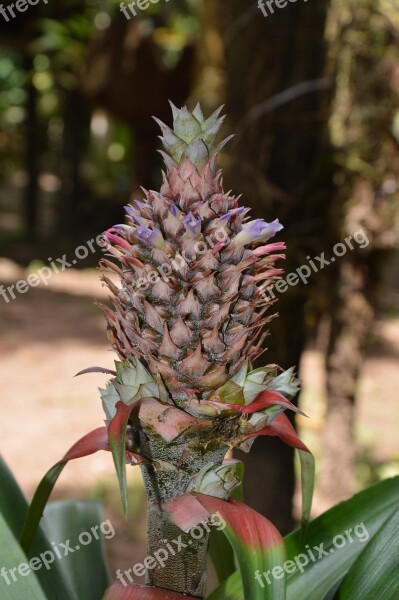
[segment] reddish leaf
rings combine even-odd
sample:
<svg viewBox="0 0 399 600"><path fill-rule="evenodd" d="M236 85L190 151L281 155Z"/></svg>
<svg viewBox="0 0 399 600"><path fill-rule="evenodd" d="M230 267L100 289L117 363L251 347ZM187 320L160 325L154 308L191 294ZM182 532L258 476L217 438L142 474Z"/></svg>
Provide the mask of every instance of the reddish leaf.
<svg viewBox="0 0 399 600"><path fill-rule="evenodd" d="M110 586L104 595L103 600L196 600L191 596L189 596L164 589L140 585L132 584L125 586L121 582L116 582Z"/></svg>
<svg viewBox="0 0 399 600"><path fill-rule="evenodd" d="M235 499L231 499L227 501L208 495L193 493L192 495L205 507L210 514L220 513L225 521L227 526L232 530L237 538L242 544L255 550L264 550L282 543L282 538L280 534L273 524L264 517L245 504Z"/></svg>
<svg viewBox="0 0 399 600"><path fill-rule="evenodd" d="M120 236L113 234L109 232L111 230L108 230L105 234L106 237L109 242L118 245L118 246L130 251L132 247L125 239L120 237Z"/></svg>
<svg viewBox="0 0 399 600"><path fill-rule="evenodd" d="M136 402L130 405L126 405L120 400L116 405L116 414L111 421L109 425L108 432L109 445L111 450L118 478L123 506L126 515L128 508L127 497L127 490L125 458L126 448L126 433L128 421L131 414L134 410L139 408L140 402ZM138 459L137 464L145 461L145 459L139 455L135 455Z"/></svg>
<svg viewBox="0 0 399 600"><path fill-rule="evenodd" d="M314 485L315 469L314 457L308 448L299 438L293 426L286 415L283 413L276 417L270 425L262 429L257 432L253 432L245 436L245 439L256 436L262 435L277 436L290 446L298 449L301 466L302 500L302 516L303 534L305 533L305 529L310 517Z"/></svg>
<svg viewBox="0 0 399 600"><path fill-rule="evenodd" d="M221 515L227 526L223 530L232 546L240 568L244 591L244 598L252 600L285 600L285 579L273 579L270 585L265 590L260 586L255 576L256 573L270 572L274 567L283 565L285 558L285 548L283 540L279 532L270 521L240 501L232 499L228 502L214 497L200 494L193 494L211 515Z"/></svg>
<svg viewBox="0 0 399 600"><path fill-rule="evenodd" d="M208 518L209 514L202 504L191 494L187 493L162 505L162 509L166 512L177 526L181 529L186 532Z"/></svg>
<svg viewBox="0 0 399 600"><path fill-rule="evenodd" d="M271 436L277 436L289 445L295 448L302 450L306 452L310 452L306 446L299 438L293 426L286 415L282 413L275 418L270 425L258 430L244 436L245 439L256 436L264 435Z"/></svg>
<svg viewBox="0 0 399 600"><path fill-rule="evenodd" d="M108 442L108 433L106 427L101 427L87 434L72 446L61 460L56 463L45 475L37 488L33 498L25 521L20 540L21 546L27 555L30 548L40 522L45 507L56 482L68 461L91 455L100 450L110 450ZM126 451L126 457L131 463L132 459L139 461L143 458L131 452Z"/></svg>
<svg viewBox="0 0 399 600"><path fill-rule="evenodd" d="M280 393L270 390L266 390L259 395L254 402L247 405L225 404L223 405L245 414L251 414L273 405L278 405L291 410L304 416L306 416L303 412Z"/></svg>

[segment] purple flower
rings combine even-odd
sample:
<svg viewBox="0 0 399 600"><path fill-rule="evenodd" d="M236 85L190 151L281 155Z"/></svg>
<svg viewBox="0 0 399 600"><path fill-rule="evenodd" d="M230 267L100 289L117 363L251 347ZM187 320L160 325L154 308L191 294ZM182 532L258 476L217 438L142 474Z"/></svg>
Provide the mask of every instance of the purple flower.
<svg viewBox="0 0 399 600"><path fill-rule="evenodd" d="M108 231L116 230L117 231L123 231L128 233L132 231L132 228L129 226L125 224L118 224L114 226Z"/></svg>
<svg viewBox="0 0 399 600"><path fill-rule="evenodd" d="M195 236L199 234L201 231L201 219L196 219L192 212L189 212L186 216L183 221L187 231L191 234Z"/></svg>
<svg viewBox="0 0 399 600"><path fill-rule="evenodd" d="M152 230L144 226L140 226L136 231L137 237L147 244L156 247L161 248L165 245L165 241L163 237L161 232L157 229Z"/></svg>
<svg viewBox="0 0 399 600"><path fill-rule="evenodd" d="M134 219L137 215L137 211L135 208L130 205L126 205L124 208L127 214Z"/></svg>
<svg viewBox="0 0 399 600"><path fill-rule="evenodd" d="M283 229L283 225L280 224L278 219L269 224L262 219L256 219L245 224L241 232L237 234L233 241L234 245L237 246L244 245L256 241L265 241L271 238L278 232Z"/></svg>

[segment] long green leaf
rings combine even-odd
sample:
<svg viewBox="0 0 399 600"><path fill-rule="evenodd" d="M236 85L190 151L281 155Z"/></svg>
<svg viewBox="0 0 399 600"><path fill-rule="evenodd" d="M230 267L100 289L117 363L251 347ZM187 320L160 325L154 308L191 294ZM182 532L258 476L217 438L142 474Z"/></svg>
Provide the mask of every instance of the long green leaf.
<svg viewBox="0 0 399 600"><path fill-rule="evenodd" d="M219 582L222 582L230 576L236 569L234 558L234 552L232 546L223 532L215 529L210 534L209 554L217 575Z"/></svg>
<svg viewBox="0 0 399 600"><path fill-rule="evenodd" d="M357 559L344 580L338 595L339 600L374 600L378 599L389 600L398 600L399 596L399 510L397 510L381 527Z"/></svg>
<svg viewBox="0 0 399 600"><path fill-rule="evenodd" d="M28 508L27 502L19 486L8 467L0 456L0 511L8 526L15 536L18 537L22 528Z"/></svg>
<svg viewBox="0 0 399 600"><path fill-rule="evenodd" d="M291 565L287 569L292 570L287 579L287 600L321 600L340 578L345 575L357 557L364 549L365 545L399 504L399 477L377 484L359 493L350 499L334 507L310 523L306 538L306 546L302 547L300 531L295 532L286 537L288 559L294 562L295 571Z"/></svg>
<svg viewBox="0 0 399 600"><path fill-rule="evenodd" d="M67 501L50 503L46 508L43 520L43 527L49 540L55 545L52 549L67 579L72 585L78 600L101 600L109 582L105 553L104 534L112 538L116 533L110 521L104 521L102 506L99 502L89 501ZM57 556L56 548L61 557Z"/></svg>
<svg viewBox="0 0 399 600"><path fill-rule="evenodd" d="M52 600L46 596L39 582L35 572L28 566L27 559L14 535L8 526L2 514L0 514L0 595L1 600Z"/></svg>
<svg viewBox="0 0 399 600"><path fill-rule="evenodd" d="M8 467L0 457L0 513L17 540L19 538L28 510L28 504L22 492ZM43 568L36 571L37 577L47 597L51 599L56 597L59 600L77 600L75 593L61 570L59 563L53 563L51 570ZM40 527L39 528L28 558L41 556L40 554L51 549L50 543L47 539Z"/></svg>
<svg viewBox="0 0 399 600"><path fill-rule="evenodd" d="M310 523L308 528L304 547L301 538L301 531L298 530L285 538L288 560L285 564L287 571L287 600L323 600L330 591L346 574L356 559L364 549L367 541L366 537L372 538L387 519L395 510L399 504L399 476L376 484L326 512ZM218 589L210 596L209 600L244 600L244 594L240 574L236 572L220 585ZM333 544L334 539L340 545L342 534L348 542L340 549ZM349 542L347 533L350 529L353 541ZM326 555L319 557L320 550L326 551ZM313 553L314 561L309 551Z"/></svg>
<svg viewBox="0 0 399 600"><path fill-rule="evenodd" d="M48 471L41 481L34 495L25 521L20 540L21 547L28 554L36 533L45 507L56 482L68 461L90 455L100 450L108 450L108 435L106 427L101 427L91 432L82 438L75 444L70 449L63 458Z"/></svg>
<svg viewBox="0 0 399 600"><path fill-rule="evenodd" d="M244 595L241 576L238 570L231 575L224 581L208 596L207 600L243 600L244 598L243 593Z"/></svg>
<svg viewBox="0 0 399 600"><path fill-rule="evenodd" d="M133 410L137 410L139 406L139 402L130 405L126 405L122 402L116 403L116 414L109 424L108 431L110 451L111 450L118 479L122 503L125 516L128 514L128 498L126 472L126 435L129 418ZM137 454L129 453L134 460L134 464L140 464L146 460Z"/></svg>
<svg viewBox="0 0 399 600"><path fill-rule="evenodd" d="M241 574L245 600L285 600L285 578L281 567L285 559L285 551L283 541L277 529L265 518L244 504L234 499L227 502L211 496L196 494L194 495L211 514L219 512L227 524L223 531L233 548L240 570ZM265 584L261 576L263 572L270 572L277 567L279 571L279 575L271 581L270 585ZM216 592L210 597L214 600L224 598ZM280 578L280 570L283 576Z"/></svg>

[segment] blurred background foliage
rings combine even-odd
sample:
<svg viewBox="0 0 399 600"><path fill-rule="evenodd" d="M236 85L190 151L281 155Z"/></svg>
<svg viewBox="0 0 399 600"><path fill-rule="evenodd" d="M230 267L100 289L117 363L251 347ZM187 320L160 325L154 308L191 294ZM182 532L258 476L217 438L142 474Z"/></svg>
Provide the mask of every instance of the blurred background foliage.
<svg viewBox="0 0 399 600"><path fill-rule="evenodd" d="M286 271L290 272L306 262L306 256L331 251L333 245L362 226L371 242L365 251L354 250L303 286L292 288L278 300L279 319L273 323L268 361L287 367L301 364L305 386L301 401L311 420L298 422L319 457L319 509L350 495L355 489L397 470L398 458L394 429L398 421L398 404L390 392L398 384L399 334L397 303L399 299L398 217L399 129L399 1L395 0L325 0L291 4L265 19L254 0L161 0L128 21L116 0L51 0L40 3L7 22L0 13L0 255L21 269L69 251L123 219L123 205L141 194L140 186L156 188L161 180L158 133L151 114L170 122L168 98L179 105L200 100L207 112L226 102L227 130L238 134L221 158L227 184L267 220L281 218L288 247ZM256 443L247 465L247 496L249 503L265 514L285 532L293 526L294 466L292 450L266 438ZM9 307L0 298L0 325L14 327L38 318L30 301L36 290ZM375 356L384 356L383 366L372 363L380 389L370 388L362 367ZM28 318L19 322L13 312L25 302ZM100 257L92 255L80 265L85 268L95 265ZM373 450L384 437L387 445L383 452Z"/></svg>

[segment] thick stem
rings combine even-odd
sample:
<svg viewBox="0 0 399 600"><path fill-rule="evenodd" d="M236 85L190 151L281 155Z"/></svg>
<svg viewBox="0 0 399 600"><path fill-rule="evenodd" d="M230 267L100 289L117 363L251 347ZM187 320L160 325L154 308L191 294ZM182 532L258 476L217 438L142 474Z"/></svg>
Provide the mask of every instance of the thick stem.
<svg viewBox="0 0 399 600"><path fill-rule="evenodd" d="M142 465L142 471L149 504L148 513L148 556L155 557L156 567L147 570L147 583L159 587L190 595L200 599L204 598L207 577L206 570L206 557L209 540L209 533L203 525L199 525L195 532L195 537L185 533L175 525L162 509L162 503L179 497L187 491L190 481L207 464L222 464L227 448L218 446L204 451L204 444L198 440L188 443L188 440L168 446L161 438L152 432L151 437L143 436L141 440L141 449L145 455L149 456L161 466L157 470L152 466Z"/></svg>
<svg viewBox="0 0 399 600"><path fill-rule="evenodd" d="M189 534L183 533L166 515L156 504L149 503L148 516L148 535L147 539L148 555L154 557L157 562L155 568L147 571L147 584L187 594L201 599L204 597L207 578L206 569L206 560L209 538L209 533L202 527L203 536L196 540ZM196 531L196 536L199 537L199 526Z"/></svg>

